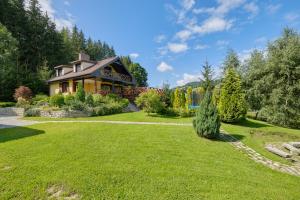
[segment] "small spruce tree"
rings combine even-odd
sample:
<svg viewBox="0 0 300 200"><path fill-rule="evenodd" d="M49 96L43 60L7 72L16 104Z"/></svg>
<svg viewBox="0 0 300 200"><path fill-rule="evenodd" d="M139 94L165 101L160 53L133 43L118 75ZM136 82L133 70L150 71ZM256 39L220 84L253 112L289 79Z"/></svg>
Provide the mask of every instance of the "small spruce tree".
<svg viewBox="0 0 300 200"><path fill-rule="evenodd" d="M220 116L222 121L231 123L232 122L236 122L245 117L245 116L247 109L246 103L243 91L242 90L241 81L240 77L236 71L233 67L232 67L227 70L227 71L224 79L222 83L221 93L220 98L218 105Z"/></svg>
<svg viewBox="0 0 300 200"><path fill-rule="evenodd" d="M82 102L85 102L85 92L83 86L83 85L80 81L77 86L77 88L75 96L76 99Z"/></svg>
<svg viewBox="0 0 300 200"><path fill-rule="evenodd" d="M199 136L204 137L211 139L216 138L219 136L220 130L220 119L216 105L213 103L212 98L212 93L213 85L212 87L213 78L212 80L213 71L211 65L210 66L206 60L205 66L204 64L202 72L203 79L202 79L205 92L204 98L203 99L200 104L199 108L196 112L196 116L194 120L193 121L193 125L196 132Z"/></svg>
<svg viewBox="0 0 300 200"><path fill-rule="evenodd" d="M207 90L204 99L201 101L199 109L197 110L195 119L193 121L193 125L195 130L198 135L198 136L205 137L210 139L217 138L219 135L220 131L220 116L219 118L217 107L213 104L211 91Z"/></svg>

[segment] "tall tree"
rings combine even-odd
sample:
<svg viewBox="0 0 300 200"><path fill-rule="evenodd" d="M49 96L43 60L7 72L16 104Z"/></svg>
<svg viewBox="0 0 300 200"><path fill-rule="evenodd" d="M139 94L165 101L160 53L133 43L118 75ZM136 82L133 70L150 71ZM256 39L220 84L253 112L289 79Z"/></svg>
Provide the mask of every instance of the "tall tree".
<svg viewBox="0 0 300 200"><path fill-rule="evenodd" d="M247 109L243 91L242 90L240 77L236 71L233 67L229 67L226 73L225 77L222 83L221 93L220 100L218 105L220 116L222 121L227 122L236 122L238 121L245 116Z"/></svg>
<svg viewBox="0 0 300 200"><path fill-rule="evenodd" d="M12 35L6 28L6 27L1 24L0 25L0 78L0 100L12 100L13 94L13 92L17 85L16 79L17 67L17 60L15 59L18 55L18 49L17 47L18 43L16 39L12 37Z"/></svg>
<svg viewBox="0 0 300 200"><path fill-rule="evenodd" d="M261 79L265 76L266 72L266 60L264 59L263 52L257 51L259 50L254 50L251 54L250 58L249 59L246 63L247 68L246 75L243 80L243 85L246 91L246 100L249 106L249 107L252 111L256 111L256 116L257 118L258 111L262 108L263 104L266 100L264 94L271 88L265 87L268 85L264 83L263 79Z"/></svg>
<svg viewBox="0 0 300 200"><path fill-rule="evenodd" d="M208 90L212 90L213 88L213 71L211 65L209 65L208 61L206 61L202 68L202 69L201 73L203 78L202 79L202 87L204 88L205 92Z"/></svg>
<svg viewBox="0 0 300 200"><path fill-rule="evenodd" d="M232 68L231 67L235 69L235 70L239 70L239 69L241 65L241 64L238 57L237 53L232 49L229 49L227 53L226 57L223 63L223 73L225 74L228 68Z"/></svg>
<svg viewBox="0 0 300 200"><path fill-rule="evenodd" d="M284 126L295 127L299 128L300 126L300 78L300 34L291 29L286 28L280 38L269 44L268 49L266 70L267 72L262 78L269 90L265 92L266 100L264 108L267 114L267 120L272 123L278 124Z"/></svg>

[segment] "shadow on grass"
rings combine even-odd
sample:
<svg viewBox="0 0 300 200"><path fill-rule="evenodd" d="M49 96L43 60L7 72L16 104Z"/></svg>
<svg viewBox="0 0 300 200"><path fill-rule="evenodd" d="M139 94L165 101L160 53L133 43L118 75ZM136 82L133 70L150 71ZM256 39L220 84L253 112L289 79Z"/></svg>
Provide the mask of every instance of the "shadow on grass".
<svg viewBox="0 0 300 200"><path fill-rule="evenodd" d="M34 129L26 127L12 127L14 128L10 128L0 129L0 143L2 143L7 142L24 138L29 137L35 136L37 135L44 134L44 131L36 129Z"/></svg>
<svg viewBox="0 0 300 200"><path fill-rule="evenodd" d="M258 128L267 127L271 127L271 126L263 122L256 121L245 119L243 120L242 120L236 123L227 123L230 124L243 127L252 128Z"/></svg>

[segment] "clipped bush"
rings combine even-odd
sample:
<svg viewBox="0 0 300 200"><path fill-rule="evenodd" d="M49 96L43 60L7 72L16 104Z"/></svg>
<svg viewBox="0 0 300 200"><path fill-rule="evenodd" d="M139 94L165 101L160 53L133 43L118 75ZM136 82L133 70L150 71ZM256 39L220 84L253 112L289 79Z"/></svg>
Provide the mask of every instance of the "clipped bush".
<svg viewBox="0 0 300 200"><path fill-rule="evenodd" d="M161 99L160 95L154 90L149 90L146 92L142 93L136 98L135 103L136 103L138 107L142 108L143 110L149 114L150 113L161 113L165 108L166 107L164 102Z"/></svg>
<svg viewBox="0 0 300 200"><path fill-rule="evenodd" d="M69 105L73 104L72 103L75 99L75 97L71 94L67 94L69 95L64 96L64 104L69 106Z"/></svg>
<svg viewBox="0 0 300 200"><path fill-rule="evenodd" d="M212 139L212 138L216 138L219 136L220 130L220 119L218 113L217 107L213 104L212 99L212 95L210 91L207 91L203 100L201 101L199 109L196 112L196 116L194 120L193 121L193 126L198 136L204 137Z"/></svg>
<svg viewBox="0 0 300 200"><path fill-rule="evenodd" d="M83 85L80 81L77 86L75 97L76 99L82 102L86 101L85 100L85 92L83 86Z"/></svg>
<svg viewBox="0 0 300 200"><path fill-rule="evenodd" d="M0 102L0 108L3 107L1 108L6 107L12 107L16 105L16 103L12 102Z"/></svg>
<svg viewBox="0 0 300 200"><path fill-rule="evenodd" d="M30 107L30 102L27 100L21 97L19 97L17 102L16 105L18 107L25 108L26 109Z"/></svg>
<svg viewBox="0 0 300 200"><path fill-rule="evenodd" d="M86 95L85 99L85 103L89 106L93 106L94 104L94 102L92 94L91 95L90 93Z"/></svg>
<svg viewBox="0 0 300 200"><path fill-rule="evenodd" d="M40 109L38 108L30 108L26 110L24 114L25 116L30 117L36 117L40 116Z"/></svg>
<svg viewBox="0 0 300 200"><path fill-rule="evenodd" d="M15 89L14 98L17 102L19 98L22 98L28 101L32 98L32 93L31 89L25 86L20 86L19 88Z"/></svg>
<svg viewBox="0 0 300 200"><path fill-rule="evenodd" d="M50 97L50 105L53 106L62 107L64 104L64 96L60 94L56 94Z"/></svg>

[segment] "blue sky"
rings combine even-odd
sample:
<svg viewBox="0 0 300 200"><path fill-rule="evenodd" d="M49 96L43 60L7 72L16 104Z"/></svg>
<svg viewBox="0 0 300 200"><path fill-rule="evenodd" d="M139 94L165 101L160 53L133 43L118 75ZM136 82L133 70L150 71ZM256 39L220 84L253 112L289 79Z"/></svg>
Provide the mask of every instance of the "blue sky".
<svg viewBox="0 0 300 200"><path fill-rule="evenodd" d="M254 48L263 50L268 42L274 40L280 35L283 28L288 26L300 30L300 0L294 0L208 0L39 0L42 8L54 19L58 29L64 26L70 27L75 24L88 36L105 41L114 47L118 55L131 55L133 60L140 63L149 72L149 85L154 87L161 86L163 82L168 82L172 86L181 85L191 81L198 80L202 64L207 60L214 68L217 75L229 47L237 52L241 60L245 60Z"/></svg>

